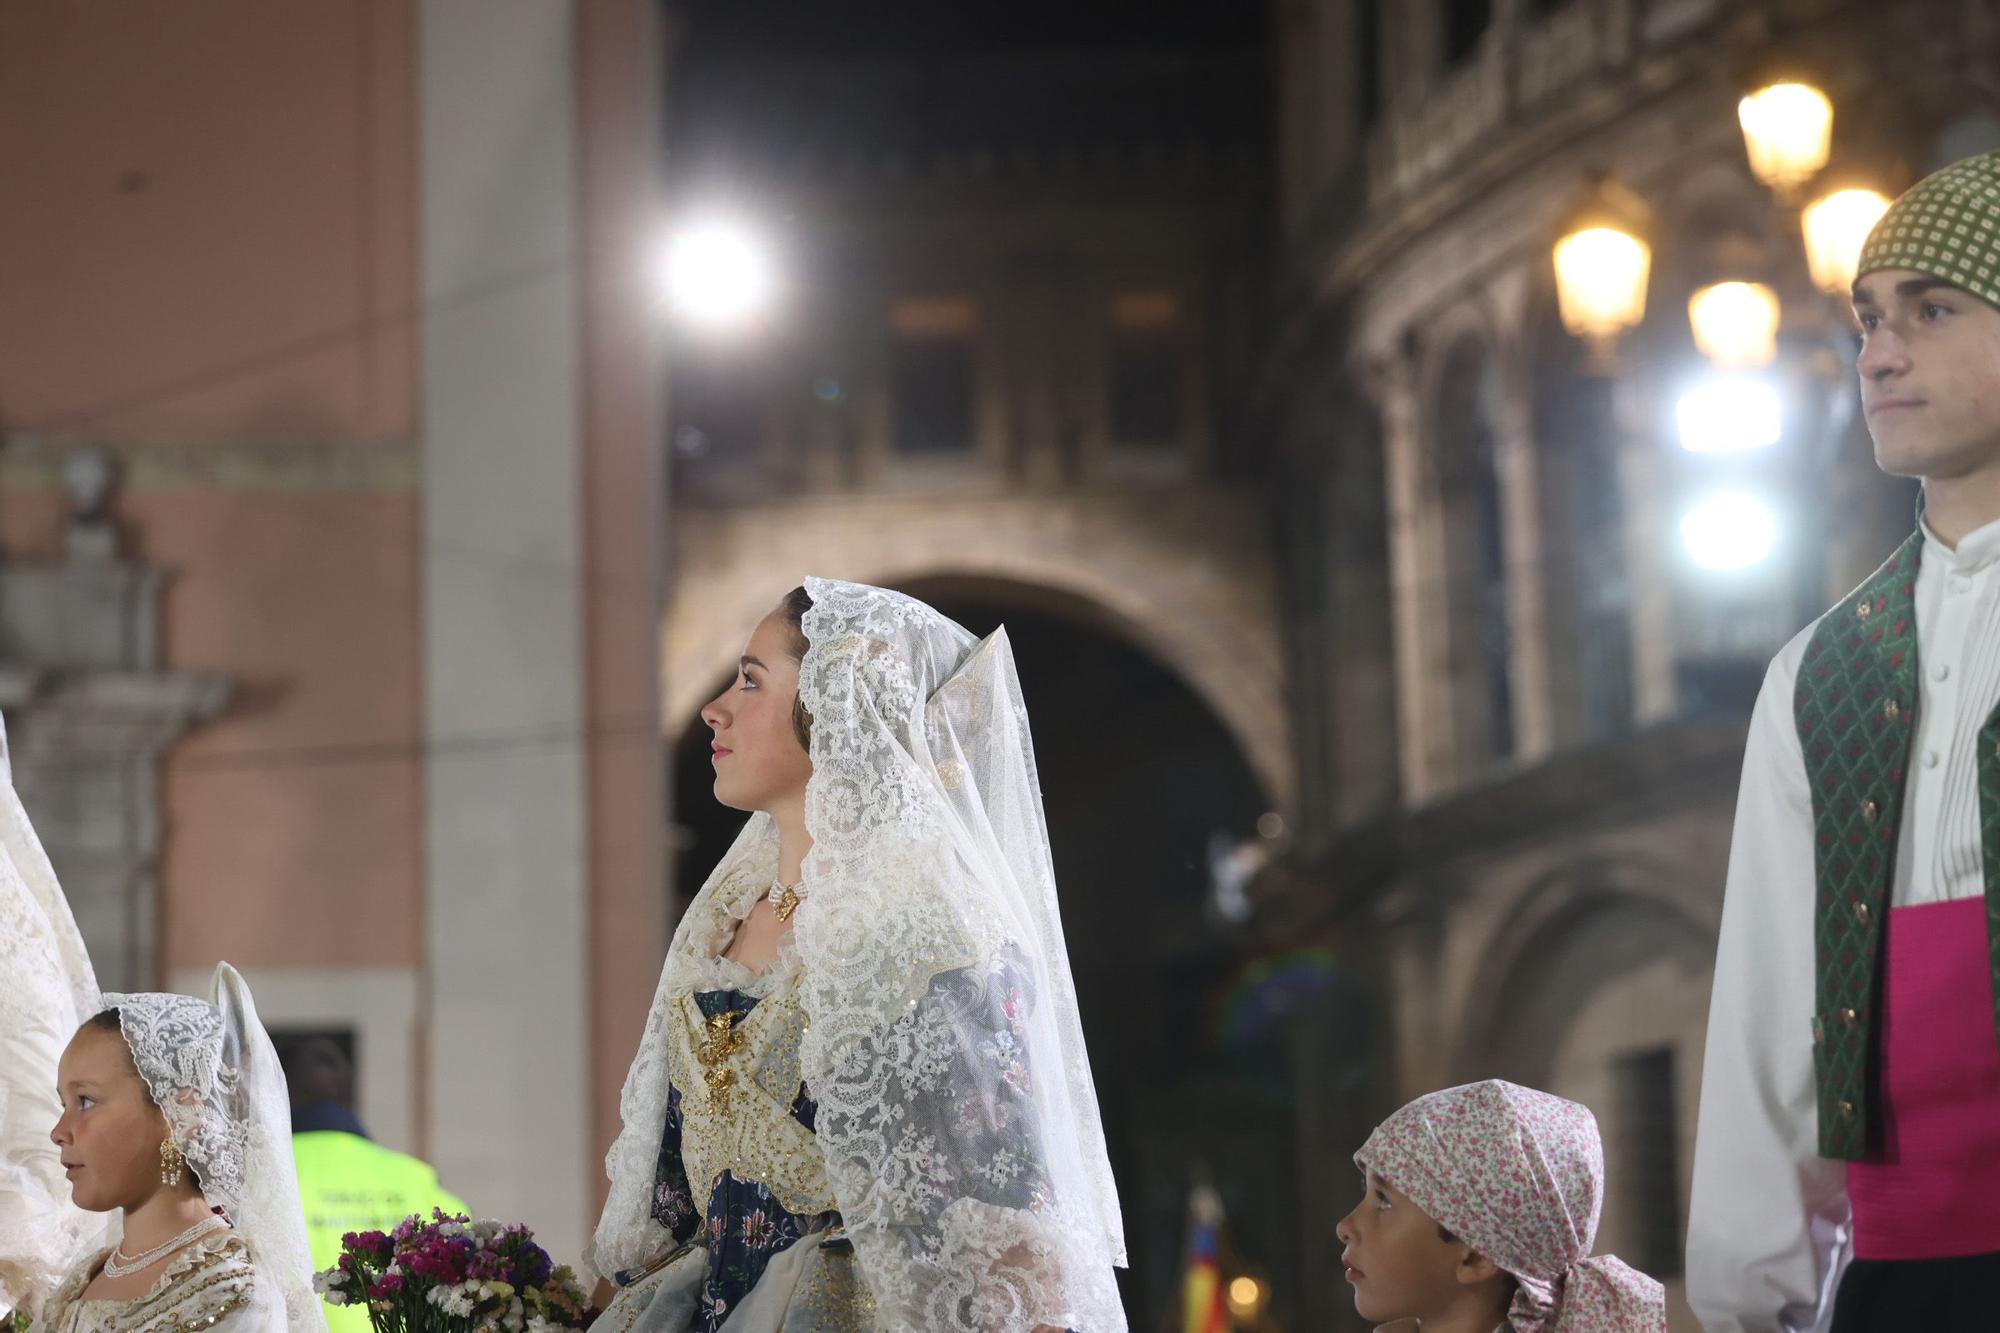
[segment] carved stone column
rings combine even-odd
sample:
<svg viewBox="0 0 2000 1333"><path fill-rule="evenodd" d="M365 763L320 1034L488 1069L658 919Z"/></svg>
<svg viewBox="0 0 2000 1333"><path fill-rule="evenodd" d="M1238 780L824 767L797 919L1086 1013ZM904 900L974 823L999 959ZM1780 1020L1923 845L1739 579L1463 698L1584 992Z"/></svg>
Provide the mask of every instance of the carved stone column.
<svg viewBox="0 0 2000 1333"><path fill-rule="evenodd" d="M1440 596L1445 562L1439 495L1434 465L1427 465L1421 437L1413 367L1408 351L1400 345L1370 366L1373 393L1378 402L1385 452L1398 730L1400 737L1402 791L1407 802L1419 805L1451 781L1455 741L1450 708L1441 694L1451 678L1447 625Z"/></svg>
<svg viewBox="0 0 2000 1333"><path fill-rule="evenodd" d="M1550 677L1549 624L1541 480L1542 460L1533 420L1533 388L1524 342L1530 276L1523 267L1513 267L1489 286L1489 298L1507 331L1496 362L1498 386L1492 424L1497 443L1497 472L1502 495L1502 529L1511 660L1514 760L1535 761L1548 756L1555 741Z"/></svg>
<svg viewBox="0 0 2000 1333"><path fill-rule="evenodd" d="M55 867L105 990L148 989L160 983L157 964L157 862L163 834L157 775L164 750L193 724L221 712L230 686L218 673L162 671L158 662L158 623L165 572L120 556L116 529L104 510L114 481L109 459L97 451L79 451L63 467L75 508L68 524L64 557L53 563L0 565L0 708L5 714L13 780Z"/></svg>

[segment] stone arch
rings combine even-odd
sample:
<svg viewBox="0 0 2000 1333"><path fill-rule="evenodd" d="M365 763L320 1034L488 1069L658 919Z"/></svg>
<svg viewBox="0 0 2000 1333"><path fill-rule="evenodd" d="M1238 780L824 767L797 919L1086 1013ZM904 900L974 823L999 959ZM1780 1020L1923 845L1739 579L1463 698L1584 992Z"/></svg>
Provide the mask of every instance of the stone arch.
<svg viewBox="0 0 2000 1333"><path fill-rule="evenodd" d="M1578 1013L1594 992L1641 965L1667 958L1694 972L1713 966L1717 923L1697 915L1671 892L1672 868L1628 858L1590 858L1574 861L1548 873L1523 893L1486 945L1467 996L1450 1067L1456 1082L1496 1076L1531 1084L1545 1080L1568 1015Z"/></svg>
<svg viewBox="0 0 2000 1333"><path fill-rule="evenodd" d="M1442 309L1420 332L1422 352L1417 380L1419 402L1425 405L1424 434L1434 439L1439 426L1451 357L1468 349L1477 349L1489 363L1496 361L1506 340L1497 313L1483 301L1467 298Z"/></svg>
<svg viewBox="0 0 2000 1333"><path fill-rule="evenodd" d="M1571 863L1533 885L1488 945L1468 996L1453 1066L1454 1082L1498 1076L1581 1101L1596 1114L1604 1147L1607 1181L1599 1244L1654 1274L1671 1279L1679 1270L1697 1114L1715 932L1713 916L1671 892L1672 867L1606 857Z"/></svg>
<svg viewBox="0 0 2000 1333"><path fill-rule="evenodd" d="M1640 332L1655 351L1692 349L1686 311L1688 298L1702 285L1729 278L1768 280L1779 266L1779 257L1772 252L1769 193L1737 158L1702 161L1678 177L1658 201L1653 241L1653 259L1646 326Z"/></svg>
<svg viewBox="0 0 2000 1333"><path fill-rule="evenodd" d="M663 716L671 740L734 660L753 625L806 573L889 586L946 580L976 581L1024 590L1138 646L1174 674L1225 724L1273 804L1292 809L1295 771L1274 574L1254 498L1215 495L1132 497L1126 513L1108 513L1112 500L1055 495L981 501L968 508L934 500L855 499L686 515L678 535L680 569L662 624Z"/></svg>

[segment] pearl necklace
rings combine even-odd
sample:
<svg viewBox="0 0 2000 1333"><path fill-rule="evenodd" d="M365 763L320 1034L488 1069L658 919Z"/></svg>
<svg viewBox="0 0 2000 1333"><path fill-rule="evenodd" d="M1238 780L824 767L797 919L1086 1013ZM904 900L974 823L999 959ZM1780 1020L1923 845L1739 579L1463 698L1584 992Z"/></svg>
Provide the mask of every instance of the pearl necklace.
<svg viewBox="0 0 2000 1333"><path fill-rule="evenodd" d="M218 1216L211 1214L183 1232L159 1246L135 1256L124 1256L121 1242L107 1257L102 1270L106 1276L117 1278L129 1276L151 1266L172 1252L211 1232L228 1228L228 1223Z"/></svg>
<svg viewBox="0 0 2000 1333"><path fill-rule="evenodd" d="M787 922L806 896L804 880L790 886L774 881L769 891L765 896L767 901L771 902L781 923Z"/></svg>

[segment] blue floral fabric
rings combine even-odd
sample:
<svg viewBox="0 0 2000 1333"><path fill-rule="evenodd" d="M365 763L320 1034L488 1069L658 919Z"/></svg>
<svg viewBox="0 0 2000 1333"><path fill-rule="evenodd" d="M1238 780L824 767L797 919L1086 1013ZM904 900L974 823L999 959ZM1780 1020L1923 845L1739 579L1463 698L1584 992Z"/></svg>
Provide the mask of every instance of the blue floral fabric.
<svg viewBox="0 0 2000 1333"><path fill-rule="evenodd" d="M954 1091L927 1110L938 1127L954 1126L938 1140L972 1145L972 1160L948 1164L956 1177L981 1183L976 1197L998 1206L1038 1211L1049 1204L1047 1184L1039 1169L1040 1151L1022 1139L1031 1118L1020 1113L1030 1094L1030 1071L1022 1064L1026 1017L1033 1000L1027 970L1016 957L1003 956L984 968L955 970L935 977L923 1003L949 1014L957 1030L978 1035L955 1053L953 1075L943 1083ZM657 1161L652 1215L682 1244L702 1243L707 1255L702 1295L691 1333L717 1333L733 1310L760 1280L772 1258L808 1234L839 1225L838 1212L801 1216L787 1212L765 1185L725 1171L707 1188L706 1235L696 1236L702 1222L682 1156L681 1092L673 1088ZM731 1011L747 1013L759 1000L734 989L698 993L694 999L705 1018ZM790 1113L811 1131L817 1108L802 1084Z"/></svg>

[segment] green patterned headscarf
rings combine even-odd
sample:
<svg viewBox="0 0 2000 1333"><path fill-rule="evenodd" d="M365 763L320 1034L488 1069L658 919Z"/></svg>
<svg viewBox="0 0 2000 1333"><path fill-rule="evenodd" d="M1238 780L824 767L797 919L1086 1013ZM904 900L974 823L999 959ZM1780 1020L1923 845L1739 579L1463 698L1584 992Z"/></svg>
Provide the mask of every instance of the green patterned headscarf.
<svg viewBox="0 0 2000 1333"><path fill-rule="evenodd" d="M1863 247L1858 264L1858 276L1886 268L1905 268L1946 281L2000 307L2000 150L1963 159L1924 178L1898 198L1873 229Z"/></svg>

